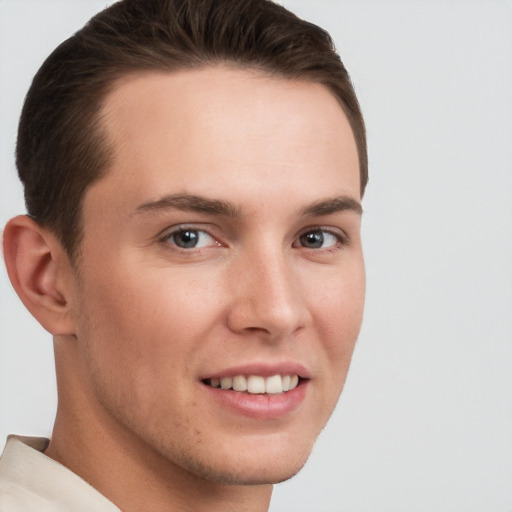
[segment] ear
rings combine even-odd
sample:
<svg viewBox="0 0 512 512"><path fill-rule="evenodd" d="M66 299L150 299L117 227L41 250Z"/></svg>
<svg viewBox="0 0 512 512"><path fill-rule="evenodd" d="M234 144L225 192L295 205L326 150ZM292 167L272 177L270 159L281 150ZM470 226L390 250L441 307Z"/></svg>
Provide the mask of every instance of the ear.
<svg viewBox="0 0 512 512"><path fill-rule="evenodd" d="M3 252L8 275L13 286L24 305L46 330L55 335L74 335L74 328L69 303L71 296L70 280L74 275L72 266L66 253L54 235L26 215L20 215L10 220L5 227L3 237Z"/></svg>

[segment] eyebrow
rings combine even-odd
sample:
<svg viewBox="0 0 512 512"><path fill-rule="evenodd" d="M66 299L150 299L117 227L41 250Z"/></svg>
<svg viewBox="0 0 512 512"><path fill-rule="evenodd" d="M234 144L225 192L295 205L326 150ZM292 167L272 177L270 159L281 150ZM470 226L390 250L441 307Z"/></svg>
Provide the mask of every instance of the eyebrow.
<svg viewBox="0 0 512 512"><path fill-rule="evenodd" d="M323 216L345 211L352 211L359 215L362 215L363 210L360 202L349 196L342 195L340 196L325 200L315 202L301 209L300 213L305 216Z"/></svg>
<svg viewBox="0 0 512 512"><path fill-rule="evenodd" d="M189 211L214 215L225 216L233 218L240 216L239 208L228 201L213 199L209 199L201 196L191 195L168 195L157 200L148 202L141 205L136 209L136 212L156 212L171 209Z"/></svg>
<svg viewBox="0 0 512 512"><path fill-rule="evenodd" d="M215 199L211 199L195 195L185 195L178 194L174 195L168 195L153 201L146 202L137 207L135 213L149 213L170 210L179 210L210 214L211 215L224 216L232 218L236 218L241 216L241 209L228 201ZM360 202L349 196L344 195L315 202L300 209L298 213L302 216L323 216L345 211L352 211L360 215L362 214L362 208Z"/></svg>

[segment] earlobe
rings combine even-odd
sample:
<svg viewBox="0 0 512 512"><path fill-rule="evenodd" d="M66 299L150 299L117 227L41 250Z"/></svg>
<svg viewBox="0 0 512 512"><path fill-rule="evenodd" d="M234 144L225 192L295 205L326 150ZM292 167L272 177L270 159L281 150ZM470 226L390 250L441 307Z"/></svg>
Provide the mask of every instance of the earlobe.
<svg viewBox="0 0 512 512"><path fill-rule="evenodd" d="M54 335L75 334L70 309L70 292L68 284L71 266L64 250L54 236L26 215L20 215L10 220L5 227L3 237L3 251L8 275L13 286L25 306L47 331Z"/></svg>

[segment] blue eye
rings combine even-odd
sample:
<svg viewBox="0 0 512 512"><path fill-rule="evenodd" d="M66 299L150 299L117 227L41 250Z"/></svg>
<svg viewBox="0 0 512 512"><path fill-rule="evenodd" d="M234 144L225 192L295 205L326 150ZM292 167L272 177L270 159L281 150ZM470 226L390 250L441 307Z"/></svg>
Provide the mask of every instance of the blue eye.
<svg viewBox="0 0 512 512"><path fill-rule="evenodd" d="M340 238L326 230L316 229L317 230L312 230L302 234L299 238L299 242L301 246L306 248L313 249L323 249L332 247L340 243Z"/></svg>
<svg viewBox="0 0 512 512"><path fill-rule="evenodd" d="M217 244L214 238L204 231L192 229L181 229L172 233L171 233L166 237L166 241L170 242L178 247L182 249L188 249L201 248Z"/></svg>

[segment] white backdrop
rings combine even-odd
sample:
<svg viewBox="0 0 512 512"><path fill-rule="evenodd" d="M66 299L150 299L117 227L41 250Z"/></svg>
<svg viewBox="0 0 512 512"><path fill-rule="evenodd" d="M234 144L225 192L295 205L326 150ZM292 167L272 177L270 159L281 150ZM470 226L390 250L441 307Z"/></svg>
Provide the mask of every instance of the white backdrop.
<svg viewBox="0 0 512 512"><path fill-rule="evenodd" d="M302 474L275 489L272 512L510 512L512 508L512 2L508 0L287 0L281 3L330 31L353 78L368 125L370 153L370 184L365 198L364 233L368 275L367 311L349 377L341 402ZM0 0L0 226L11 216L24 211L21 188L17 182L13 159L17 118L31 78L48 52L107 3L99 0ZM30 318L15 295L2 268L0 272L0 449L8 432L49 435L56 403L51 338Z"/></svg>

